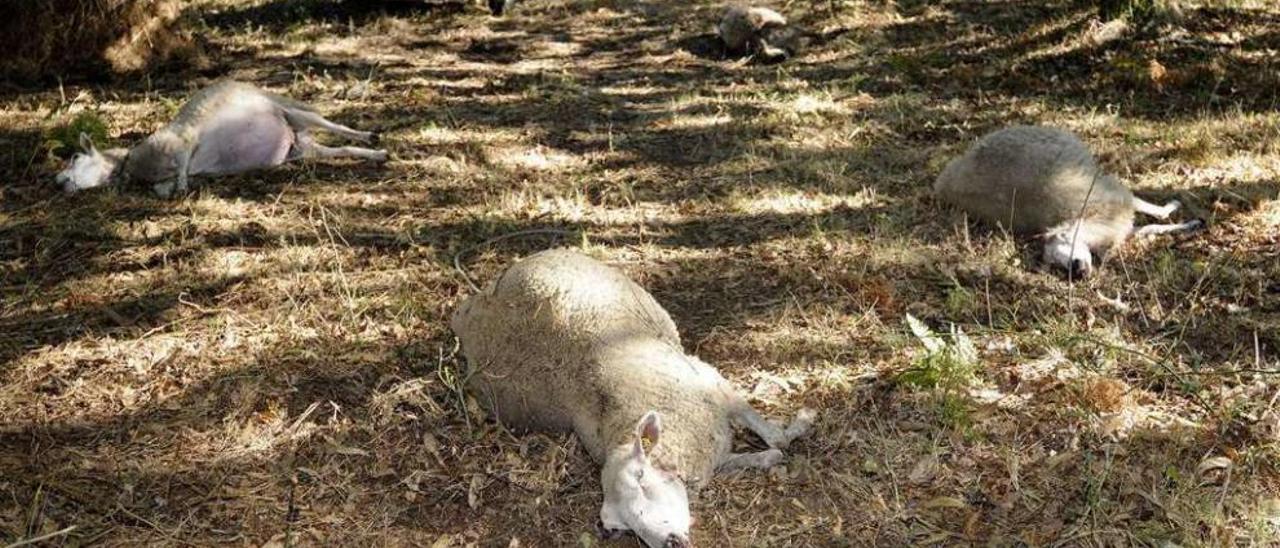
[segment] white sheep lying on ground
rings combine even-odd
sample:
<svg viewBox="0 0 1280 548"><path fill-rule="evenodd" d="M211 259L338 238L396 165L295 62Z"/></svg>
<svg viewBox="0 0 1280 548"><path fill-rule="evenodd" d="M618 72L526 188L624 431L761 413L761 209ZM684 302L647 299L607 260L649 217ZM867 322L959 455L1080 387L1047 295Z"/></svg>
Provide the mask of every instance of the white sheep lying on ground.
<svg viewBox="0 0 1280 548"><path fill-rule="evenodd" d="M1149 235L1187 231L1200 227L1204 222L1196 220L1178 224L1148 225L1134 230L1134 211L1164 220L1181 206L1177 201L1158 206L1135 197L1118 179L1102 172L1088 148L1072 134L1060 129L1036 126L1016 126L996 131L983 137L962 156L950 162L936 180L934 188L939 197L985 222L1002 225L1018 233L1039 234L1045 239L1044 261L1066 268L1071 276L1079 278L1091 274L1094 254L1103 254L1132 235Z"/></svg>
<svg viewBox="0 0 1280 548"><path fill-rule="evenodd" d="M760 7L731 6L727 9L718 27L718 34L729 54L739 56L752 54L760 56L763 61L780 61L788 58L794 45L794 33L788 28L786 18L772 9Z"/></svg>
<svg viewBox="0 0 1280 548"><path fill-rule="evenodd" d="M768 468L780 462L790 441L809 432L815 414L804 409L785 430L760 416L712 366L684 353L673 321L651 295L618 271L577 252L563 249L540 252L518 262L482 291L463 302L450 321L469 367L468 388L501 422L520 428L575 432L592 457L603 464L601 478L604 495L600 524L606 534L631 530L650 547L690 547L687 488L696 492L718 471L746 468ZM757 433L771 448L757 453L731 453L734 423Z"/></svg>
<svg viewBox="0 0 1280 548"><path fill-rule="evenodd" d="M189 176L229 174L271 167L300 158L349 156L378 161L387 160L387 151L348 146L328 147L315 142L309 131L318 128L363 142L376 141L376 135L331 122L306 105L259 89L253 85L232 81L221 81L198 91L181 108L173 121L131 149L116 148L99 152L86 135L80 135L83 152L75 155L56 180L69 193L110 183L115 180L133 180L152 184L156 193L167 198L174 190L186 192Z"/></svg>

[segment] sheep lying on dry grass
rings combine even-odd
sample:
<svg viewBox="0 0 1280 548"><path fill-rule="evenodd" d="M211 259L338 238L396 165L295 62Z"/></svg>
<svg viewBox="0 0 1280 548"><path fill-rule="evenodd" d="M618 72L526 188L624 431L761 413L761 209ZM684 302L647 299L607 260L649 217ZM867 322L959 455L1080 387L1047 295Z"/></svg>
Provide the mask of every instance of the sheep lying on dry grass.
<svg viewBox="0 0 1280 548"><path fill-rule="evenodd" d="M574 432L594 459L603 464L601 479L605 498L600 516L604 532L634 531L647 545L657 547L689 547L690 516L686 489L697 491L719 470L771 467L783 459L781 449L810 430L814 414L804 409L785 430L760 416L712 366L684 353L673 321L652 296L618 271L572 250L542 251L515 264L480 293L464 301L450 322L469 366L468 389L500 420L515 427ZM734 423L753 430L771 447L757 453L731 453Z"/></svg>
<svg viewBox="0 0 1280 548"><path fill-rule="evenodd" d="M378 161L387 160L387 151L348 146L328 147L315 142L310 132L317 128L364 142L376 141L376 135L330 122L306 105L241 82L223 81L199 90L181 107L174 121L131 149L116 148L99 152L87 137L81 136L82 153L76 154L56 179L67 193L110 183L115 180L134 180L152 184L157 194L166 198L174 191L186 192L189 176L229 174L271 167L299 158L316 157L355 157Z"/></svg>
<svg viewBox="0 0 1280 548"><path fill-rule="evenodd" d="M1134 227L1134 211L1162 219L1166 218L1181 206L1177 201L1158 206L1135 197L1118 179L1102 172L1088 148L1074 135L1061 129L1033 126L1015 126L994 132L982 138L963 155L949 163L933 185L939 198L986 222L1002 225L1018 233L1039 234L1045 239L1044 259L1047 263L1064 267L1073 278L1085 277L1092 272L1094 254L1101 255L1133 234L1140 236L1188 231L1202 226L1202 221Z"/></svg>
<svg viewBox="0 0 1280 548"><path fill-rule="evenodd" d="M718 27L718 34L723 42L727 52L734 56L755 55L767 62L773 62L785 60L795 52L795 32L788 26L786 18L772 9L759 7L731 6L725 13Z"/></svg>

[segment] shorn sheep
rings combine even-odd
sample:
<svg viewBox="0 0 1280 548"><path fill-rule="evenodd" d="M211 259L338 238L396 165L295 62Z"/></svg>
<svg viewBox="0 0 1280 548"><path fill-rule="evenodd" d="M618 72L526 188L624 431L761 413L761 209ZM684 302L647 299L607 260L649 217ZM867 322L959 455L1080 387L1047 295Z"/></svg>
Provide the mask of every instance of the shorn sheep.
<svg viewBox="0 0 1280 548"><path fill-rule="evenodd" d="M1195 220L1178 224L1157 224L1134 229L1134 211L1160 219L1167 219L1181 205L1176 200L1159 207L1136 197L1116 178L1103 172L1087 147L1074 135L1061 129L1038 126L1016 126L995 131L983 137L962 156L951 161L935 181L934 188L939 197L985 222L1002 225L1016 233L1037 234L1044 239L1044 261L1065 268L1073 278L1085 278L1092 272L1094 254L1101 255L1133 234L1140 236L1188 231L1203 226L1203 221Z"/></svg>
<svg viewBox="0 0 1280 548"><path fill-rule="evenodd" d="M761 7L732 6L727 9L718 26L718 34L729 54L737 56L756 55L765 61L773 62L785 60L793 54L795 33L788 26L785 17L773 10Z"/></svg>
<svg viewBox="0 0 1280 548"><path fill-rule="evenodd" d="M376 135L331 122L306 105L247 84L233 81L221 81L196 92L181 108L172 122L130 149L118 148L99 151L87 136L81 135L82 152L74 155L66 168L56 176L56 181L69 193L118 181L135 181L152 184L156 193L163 197L187 191L189 176L230 174L271 167L300 158L354 157L378 161L387 160L387 151L348 146L330 147L317 143L311 135L312 129L321 129L363 142L375 142Z"/></svg>
<svg viewBox="0 0 1280 548"><path fill-rule="evenodd" d="M604 497L599 526L607 537L631 530L650 547L690 547L688 493L698 491L717 471L770 467L783 460L781 449L810 430L815 414L806 408L785 429L760 416L714 368L683 351L674 322L651 295L620 272L573 250L557 249L538 253L514 264L494 282L461 304L450 322L468 366L468 389L497 419L516 428L574 432L593 458L603 465L601 479ZM759 435L770 448L761 452L731 453L735 425L744 426Z"/></svg>

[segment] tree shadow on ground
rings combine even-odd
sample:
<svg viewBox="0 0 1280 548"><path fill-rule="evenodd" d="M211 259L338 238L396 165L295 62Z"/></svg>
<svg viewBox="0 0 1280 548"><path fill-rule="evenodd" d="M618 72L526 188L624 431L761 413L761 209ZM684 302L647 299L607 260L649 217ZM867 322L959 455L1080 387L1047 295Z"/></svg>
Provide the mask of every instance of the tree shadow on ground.
<svg viewBox="0 0 1280 548"><path fill-rule="evenodd" d="M149 292L129 299L113 299L109 302L89 295L71 294L67 300L85 302L73 304L70 310L57 310L44 312L30 311L0 318L0 373L3 374L23 356L40 348L57 347L88 336L129 336L160 329L177 321L184 314L173 311L182 303L194 307L210 306L233 289L244 279L228 278L214 282L200 283L169 283L164 290ZM55 396L64 386L51 385L48 395Z"/></svg>
<svg viewBox="0 0 1280 548"><path fill-rule="evenodd" d="M168 541L208 539L208 534L229 541L268 522L287 528L289 510L275 505L306 506L326 498L346 499L337 493L311 495L324 480L316 475L340 461L363 460L353 447L372 447L376 432L363 428L347 429L353 419L365 424L403 412L428 412L439 407L430 399L446 395L435 388L418 399L394 401L383 406L370 401L407 376L432 376L417 363L423 342L392 348L322 338L304 345L289 344L256 352L249 366L213 374L125 412L28 424L9 424L0 430L0 462L6 471L6 494L24 500L35 492L40 518L78 525L68 538L86 540L118 528L133 531L137 538L168 537ZM251 488L270 500L268 512L244 515L211 501ZM257 432L242 439L242 446L220 446L217 434L238 424ZM421 459L382 453L387 462L421 463ZM436 418L425 417L421 429L429 431L438 420L450 420L447 415ZM7 531L6 538L30 537L33 531ZM392 488L396 481L379 482L379 489ZM127 484L134 487L126 494L115 487ZM183 356L171 360L186 361L200 356Z"/></svg>
<svg viewBox="0 0 1280 548"><path fill-rule="evenodd" d="M892 52L888 63L879 66L850 59L870 76L864 81L869 90L887 94L913 89L927 89L945 96L970 99L989 94L1040 98L1058 107L1081 108L1111 103L1125 106L1127 116L1163 121L1197 118L1208 112L1268 112L1275 106L1276 73L1267 55L1260 55L1276 38L1273 29L1280 25L1280 19L1267 11L1221 8L1200 8L1173 24L1173 30L1159 26L1141 26L1116 39L1098 45L1089 39L1096 11L1087 3L1057 2L1017 2L996 4L949 2L889 28L884 33ZM1205 39L1212 35L1247 27L1256 33L1232 49ZM832 63L842 68L844 61Z"/></svg>
<svg viewBox="0 0 1280 548"><path fill-rule="evenodd" d="M346 25L351 24L362 25L383 17L398 17L428 13L456 13L466 9L466 1L409 1L405 0L389 1L367 0L273 0L244 7L228 9L213 13L189 10L188 17L199 17L208 26L223 30L234 30L246 27L261 27L276 33L310 24Z"/></svg>

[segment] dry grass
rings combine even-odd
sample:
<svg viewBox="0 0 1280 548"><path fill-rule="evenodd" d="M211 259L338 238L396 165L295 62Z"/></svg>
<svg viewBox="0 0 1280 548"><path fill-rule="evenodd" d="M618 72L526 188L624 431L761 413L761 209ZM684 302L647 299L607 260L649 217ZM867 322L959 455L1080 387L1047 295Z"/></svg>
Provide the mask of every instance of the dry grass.
<svg viewBox="0 0 1280 548"><path fill-rule="evenodd" d="M528 0L511 19L491 20L477 4L460 11L369 8L317 0L202 0L185 13L217 50L214 73L249 80L311 102L341 122L382 129L397 159L383 167L336 162L209 181L187 199L165 202L133 189L55 196L42 137L86 108L100 112L123 142L153 131L201 78L161 72L135 82L7 92L0 101L0 342L0 541L52 535L52 544L481 545L587 545L600 497L596 469L570 437L506 432L460 398L447 315L470 290L452 266L454 254L494 236L522 229L557 228L580 236L514 238L476 249L462 261L477 280L487 280L518 256L558 243L587 247L632 274L672 312L690 349L717 366L771 415L783 416L806 404L822 412L815 436L795 446L785 469L719 478L695 501L696 538L707 545L815 546L836 545L1275 545L1280 539L1280 115L1276 114L1280 10L1265 2L1191 10L1182 21L1107 35L1092 13L1068 1L843 2L780 6L817 36L796 61L768 68L718 59L706 39L719 8L713 4ZM1079 132L1140 194L1158 201L1176 197L1211 227L1197 236L1137 242L1110 258L1100 277L1074 286L1036 269L1032 246L946 214L927 189L942 164L979 134L1012 122L1061 124ZM909 312L943 334L957 323L974 343L979 359L961 382L904 383L902 372L930 362L903 320Z"/></svg>

